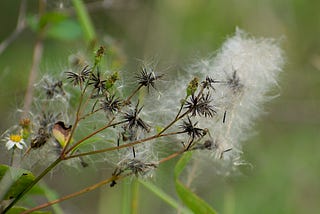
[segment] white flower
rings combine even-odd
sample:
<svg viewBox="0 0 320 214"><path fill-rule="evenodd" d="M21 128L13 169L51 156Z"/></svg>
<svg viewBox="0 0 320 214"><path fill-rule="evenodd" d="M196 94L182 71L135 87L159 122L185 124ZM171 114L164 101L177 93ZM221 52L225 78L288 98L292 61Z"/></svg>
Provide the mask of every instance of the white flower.
<svg viewBox="0 0 320 214"><path fill-rule="evenodd" d="M9 151L10 149L14 148L14 146L20 149L23 149L23 146L27 147L27 146L24 141L21 135L13 134L9 135L11 136L6 137L7 141L6 146Z"/></svg>

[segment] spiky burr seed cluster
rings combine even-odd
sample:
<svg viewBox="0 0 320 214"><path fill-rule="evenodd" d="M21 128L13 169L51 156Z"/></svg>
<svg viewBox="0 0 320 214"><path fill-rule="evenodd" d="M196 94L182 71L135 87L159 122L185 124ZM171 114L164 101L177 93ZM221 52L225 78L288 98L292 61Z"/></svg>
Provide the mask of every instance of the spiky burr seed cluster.
<svg viewBox="0 0 320 214"><path fill-rule="evenodd" d="M269 99L267 93L272 87L277 85L277 77L283 65L282 53L276 42L270 39L255 39L238 29L235 35L227 39L214 58L200 60L188 68L184 75L180 76L165 89L162 97L154 96L154 90L158 90L157 85L166 84L162 80L166 76L158 73L154 67L143 65L136 76L136 88L127 90L119 80L120 76L118 72L104 71L101 62L104 52L104 48L100 48L97 52L93 64L88 63L69 70L64 73L66 82L46 77L40 84L44 100L31 115L28 126L19 126L23 142L27 144L30 150L40 150L50 142L55 148L53 154L63 160L75 159L83 166L89 165L83 161L90 155L104 154L103 159L115 165L113 176L119 176L125 173L137 175L147 175L161 163L184 152L199 151L198 155L203 155L204 151L219 159L235 160L241 153L241 143L249 136L253 121L260 115L262 104ZM25 153L26 157L34 155L39 159L44 157L39 152ZM143 101L137 96L142 89L148 91ZM79 99L76 106L70 105L70 97ZM170 152L169 156L158 154L165 154L159 150L166 146L165 151ZM41 95L35 100L40 104ZM15 144L20 148L20 144Z"/></svg>

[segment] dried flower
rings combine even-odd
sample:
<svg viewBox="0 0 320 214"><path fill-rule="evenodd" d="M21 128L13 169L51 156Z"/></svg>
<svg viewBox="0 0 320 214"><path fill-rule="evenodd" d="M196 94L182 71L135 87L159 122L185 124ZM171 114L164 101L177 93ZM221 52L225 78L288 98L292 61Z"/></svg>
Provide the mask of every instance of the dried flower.
<svg viewBox="0 0 320 214"><path fill-rule="evenodd" d="M57 114L51 113L42 112L42 114L40 118L39 117L39 122L40 126L46 128L50 131L49 129L51 129L53 125L58 119L60 115L60 113Z"/></svg>
<svg viewBox="0 0 320 214"><path fill-rule="evenodd" d="M206 116L213 117L216 113L216 112L211 104L212 100L209 93L205 94L207 95L200 95L200 97L193 94L187 102L186 101L185 108L186 108L190 111L192 116L197 116L195 115L203 116L208 117Z"/></svg>
<svg viewBox="0 0 320 214"><path fill-rule="evenodd" d="M227 85L232 89L234 93L240 92L243 87L244 86L240 83L240 79L237 75L237 71L235 70L232 75L232 77L228 77L227 81Z"/></svg>
<svg viewBox="0 0 320 214"><path fill-rule="evenodd" d="M149 132L150 130L150 126L141 119L138 115L141 111L143 107L139 108L138 109L139 101L133 110L129 110L131 111L125 113L124 118L127 122L128 123L127 126L131 129L136 128L140 128L145 131Z"/></svg>
<svg viewBox="0 0 320 214"><path fill-rule="evenodd" d="M180 127L183 131L184 132L185 132L193 139L197 137L201 137L204 136L206 132L203 129L199 128L196 127L198 123L199 122L195 122L194 125L188 116L187 120L188 121L184 120L183 119L183 123L184 124L180 125Z"/></svg>
<svg viewBox="0 0 320 214"><path fill-rule="evenodd" d="M48 140L50 137L50 135L45 128L41 127L38 130L38 132L36 136L32 139L31 144L31 148L39 148L43 146Z"/></svg>
<svg viewBox="0 0 320 214"><path fill-rule="evenodd" d="M122 100L114 95L106 95L104 99L100 101L100 105L103 110L107 112L115 113L118 112L122 105Z"/></svg>
<svg viewBox="0 0 320 214"><path fill-rule="evenodd" d="M74 86L79 85L80 85L81 88L83 84L89 76L91 71L91 68L90 70L89 65L87 65L79 72L81 73L77 73L70 71L65 72L67 76L67 79L70 79L70 82L72 82Z"/></svg>
<svg viewBox="0 0 320 214"><path fill-rule="evenodd" d="M156 89L155 85L155 81L161 79L163 76L163 74L160 75L156 74L151 68L151 72L148 72L146 67L142 67L140 72L138 76L136 76L139 85L147 87L149 93L149 90L150 86L155 89Z"/></svg>
<svg viewBox="0 0 320 214"><path fill-rule="evenodd" d="M213 84L217 83L221 83L221 81L215 80L212 78L207 76L205 80L201 82L201 83L203 87L203 88L210 89L210 88L214 90L215 90L215 87L214 89Z"/></svg>
<svg viewBox="0 0 320 214"><path fill-rule="evenodd" d="M55 95L60 95L64 96L65 94L63 87L63 85L62 81L60 81L52 82L47 79L44 80L45 85L43 87L47 96L48 99L50 99L54 98Z"/></svg>
<svg viewBox="0 0 320 214"><path fill-rule="evenodd" d="M92 98L98 97L102 95L103 95L106 90L106 88L105 83L106 85L106 80L101 79L100 72L100 70L97 70L97 74L92 73L91 78L89 84L93 86L94 90L96 93L92 95Z"/></svg>
<svg viewBox="0 0 320 214"><path fill-rule="evenodd" d="M141 160L134 158L132 159L126 159L122 161L118 164L118 166L113 173L113 175L118 176L122 174L123 172L128 171L129 171L137 176L140 175L144 175L150 171L158 167L157 166L155 163L148 162L146 163Z"/></svg>
<svg viewBox="0 0 320 214"><path fill-rule="evenodd" d="M30 119L28 118L24 118L19 121L19 125L23 128L29 128L31 123Z"/></svg>

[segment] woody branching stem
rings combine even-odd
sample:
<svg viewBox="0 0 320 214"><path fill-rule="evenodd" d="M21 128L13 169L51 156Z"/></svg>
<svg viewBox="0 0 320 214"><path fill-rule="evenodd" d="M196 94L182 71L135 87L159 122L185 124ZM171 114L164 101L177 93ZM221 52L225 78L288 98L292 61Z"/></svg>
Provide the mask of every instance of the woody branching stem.
<svg viewBox="0 0 320 214"><path fill-rule="evenodd" d="M70 194L55 200L45 203L28 210L23 212L22 214L27 214L53 205L72 198L79 196L83 194L94 190L109 183L111 183L125 178L133 174L132 172L129 173L121 175L112 175L111 177L101 181L95 184L85 188L81 190ZM187 151L185 150L180 150L158 161L158 165L170 160L180 155L185 152Z"/></svg>
<svg viewBox="0 0 320 214"><path fill-rule="evenodd" d="M125 123L127 121L122 121L114 123L112 123L114 119L112 120L110 120L110 122L104 126L88 135L82 139L80 140L76 143L64 153L67 154L72 151L77 147L83 142L88 139L102 131L110 127Z"/></svg>
<svg viewBox="0 0 320 214"><path fill-rule="evenodd" d="M92 155L106 152L111 151L118 150L124 148L131 147L135 145L150 141L157 138L169 136L185 133L184 131L179 131L181 132L173 132L165 134L160 134L153 135L153 136L138 140L125 144L113 147L103 149L89 152L81 153L67 156L63 159L70 159L83 156Z"/></svg>
<svg viewBox="0 0 320 214"><path fill-rule="evenodd" d="M60 198L43 204L28 210L21 213L22 214L26 214L34 212L34 211L42 209L61 202L75 197L79 196L83 194L94 190L109 183L119 180L131 175L133 173L129 173L119 176L113 176L107 179L101 181L95 184L85 188L81 190L65 196Z"/></svg>
<svg viewBox="0 0 320 214"><path fill-rule="evenodd" d="M112 175L111 177L101 181L95 184L85 188L81 190L70 194L55 200L42 204L26 211L22 212L22 214L28 214L33 212L53 205L72 198L79 196L83 194L94 190L109 183L111 183L125 178L133 174L132 172L129 173L121 175ZM174 158L187 151L185 150L181 150L179 151L174 153L164 158L162 158L159 162L158 160L158 164L161 164Z"/></svg>

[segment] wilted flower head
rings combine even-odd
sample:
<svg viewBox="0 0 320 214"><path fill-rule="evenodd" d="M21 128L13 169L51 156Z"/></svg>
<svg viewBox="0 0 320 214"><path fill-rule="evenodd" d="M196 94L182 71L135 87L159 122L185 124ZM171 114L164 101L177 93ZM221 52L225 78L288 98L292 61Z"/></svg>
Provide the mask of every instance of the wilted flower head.
<svg viewBox="0 0 320 214"><path fill-rule="evenodd" d="M84 83L89 77L91 71L88 65L87 65L78 73L71 71L69 71L65 72L67 76L67 79L70 79L70 82L72 82L74 86L79 85L80 85L81 88Z"/></svg>
<svg viewBox="0 0 320 214"><path fill-rule="evenodd" d="M155 89L156 89L155 82L163 77L163 74L156 74L153 68L151 67L143 66L140 72L136 77L140 86L144 86L147 87L148 92L150 88L151 87Z"/></svg>

